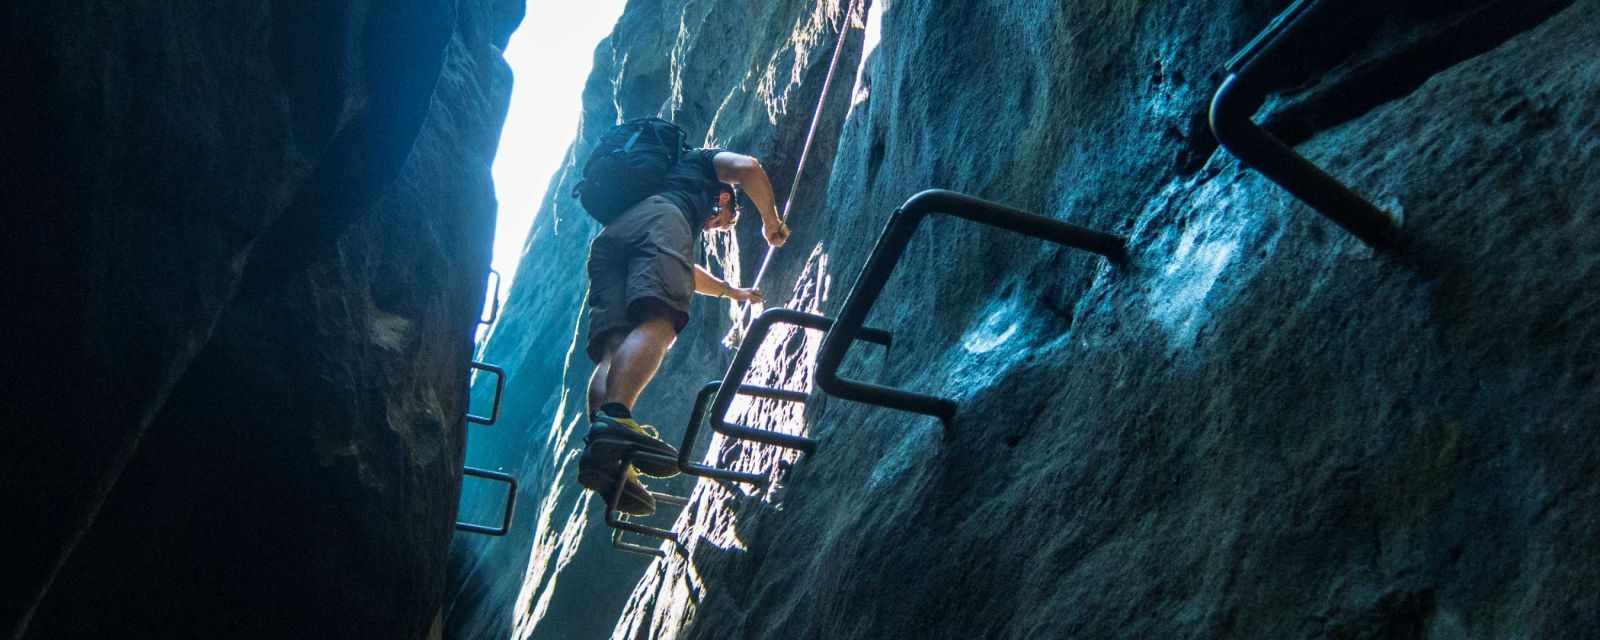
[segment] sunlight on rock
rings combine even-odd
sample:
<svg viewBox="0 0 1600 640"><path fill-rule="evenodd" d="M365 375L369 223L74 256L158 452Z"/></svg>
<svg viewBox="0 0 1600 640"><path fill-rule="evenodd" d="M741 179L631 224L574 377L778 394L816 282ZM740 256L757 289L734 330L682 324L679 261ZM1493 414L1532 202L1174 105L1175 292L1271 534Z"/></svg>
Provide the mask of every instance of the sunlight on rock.
<svg viewBox="0 0 1600 640"><path fill-rule="evenodd" d="M1192 344L1200 328L1209 318L1208 306L1220 303L1209 299L1222 273L1228 268L1240 245L1241 228L1235 218L1228 217L1228 199L1218 194L1216 189L1209 186L1204 189L1203 198L1216 204L1216 214L1188 222L1152 293L1150 316L1168 331L1176 348L1184 348Z"/></svg>
<svg viewBox="0 0 1600 640"><path fill-rule="evenodd" d="M588 511L593 494L561 482L569 465L575 464L581 452L565 448L565 441L580 423L579 416L574 415L563 428L552 428L551 431L567 434L561 437L562 448L551 450L565 452L555 476L556 480L545 493L538 510L537 522L534 526L535 540L530 551L530 558L516 602L513 638L521 639L529 637L547 612L550 598L554 593L557 578L576 553L588 524ZM553 522L558 505L567 491L581 491L565 522L556 527ZM562 411L558 410L557 420L563 420ZM538 603L532 601L535 593L539 594Z"/></svg>
<svg viewBox="0 0 1600 640"><path fill-rule="evenodd" d="M1158 316L1179 339L1185 342L1192 339L1199 323L1205 319L1201 305L1235 252L1238 243L1231 241L1196 242L1197 230L1191 229L1185 233L1173 262L1165 271L1165 275L1174 278L1168 289Z"/></svg>
<svg viewBox="0 0 1600 640"><path fill-rule="evenodd" d="M725 281L743 286L747 284L741 272L741 253L736 233L729 232L710 232L705 234L703 244L708 270L721 276ZM735 303L728 305L726 312L733 326L723 340L723 344L730 349L736 347L743 334L743 330L748 324L748 319L759 313L763 305L743 305ZM753 211L741 215L756 215ZM756 308L752 313L751 306Z"/></svg>
<svg viewBox="0 0 1600 640"><path fill-rule="evenodd" d="M591 494L563 482L571 465L575 465L581 451L567 447L573 436L586 422L580 412L568 412L571 390L563 388L547 433L546 451L555 453L553 464L557 470L551 485L542 495L532 530L534 537L527 566L516 598L512 637L520 640L531 636L547 612L557 577L572 559L587 528ZM581 317L575 317L563 362L562 377L570 375L574 360L579 356L577 344L581 344ZM553 524L561 501L572 491L580 492L572 509L559 527Z"/></svg>
<svg viewBox="0 0 1600 640"><path fill-rule="evenodd" d="M532 631L548 612L550 602L555 593L556 582L562 571L571 561L577 551L588 523L587 511L591 502L592 493L585 492L578 499L566 523L560 530L559 542L555 547L560 551L548 582L540 592L539 600L525 620L522 615L522 610L518 611L516 626L518 633L512 637L522 640L531 636Z"/></svg>
<svg viewBox="0 0 1600 640"><path fill-rule="evenodd" d="M809 16L792 32L788 47L779 50L767 66L758 83L756 92L766 105L769 122L775 125L788 112L790 92L803 85L805 71L812 65L811 56L819 53L826 56L826 51L816 52L817 46L834 27L829 23L841 12L843 0L824 0L815 4Z"/></svg>
<svg viewBox="0 0 1600 640"><path fill-rule="evenodd" d="M1002 345L1018 332L1020 314L1013 304L998 305L993 312L980 324L965 335L961 342L963 349L970 353L977 354L987 353Z"/></svg>
<svg viewBox="0 0 1600 640"><path fill-rule="evenodd" d="M881 38L882 15L887 2L883 0L873 2L868 10L864 26L865 32L860 59L851 95L850 111L852 114L856 106L866 101L870 96L870 85L866 72L868 63Z"/></svg>
<svg viewBox="0 0 1600 640"><path fill-rule="evenodd" d="M586 515L592 494L580 491L575 505L562 526L554 528L553 523L558 505L566 492L579 490L562 482L570 465L575 464L580 452L567 446L579 428L585 424L581 412L568 415L571 389L562 388L547 437L547 452L561 452L554 483L544 493L538 509L529 561L516 601L513 638L526 638L535 630L547 611L556 579L577 550L588 521ZM578 357L577 345L581 344L581 321L575 320L564 362L563 377L569 376L574 358ZM537 604L533 603L534 593L540 594Z"/></svg>

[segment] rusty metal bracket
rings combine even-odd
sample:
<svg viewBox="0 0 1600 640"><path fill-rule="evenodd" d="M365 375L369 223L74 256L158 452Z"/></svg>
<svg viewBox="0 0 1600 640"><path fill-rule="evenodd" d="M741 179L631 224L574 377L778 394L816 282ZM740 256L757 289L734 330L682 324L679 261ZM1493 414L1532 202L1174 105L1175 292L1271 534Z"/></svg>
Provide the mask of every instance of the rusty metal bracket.
<svg viewBox="0 0 1600 640"><path fill-rule="evenodd" d="M459 521L455 523L456 530L494 536L504 536L509 532L513 520L518 484L513 475L468 466L463 469L463 475L481 478L496 482L508 484L507 494L502 522L500 526L494 527Z"/></svg>
<svg viewBox="0 0 1600 640"><path fill-rule="evenodd" d="M468 422L485 425L493 425L499 419L506 380L506 375L503 369L495 365L474 361L469 364L471 369L485 371L494 375L496 380L490 415L486 416L475 415L469 412L466 416Z"/></svg>
<svg viewBox="0 0 1600 640"><path fill-rule="evenodd" d="M1228 74L1215 95L1210 108L1210 125L1219 143L1245 165L1254 169L1370 246L1380 250L1394 250L1400 247L1401 237L1396 219L1315 165L1254 122L1252 118L1265 102L1267 87L1262 86L1263 62L1281 54L1284 44L1314 16L1336 7L1338 3L1309 0L1296 0L1226 64L1225 70Z"/></svg>
<svg viewBox="0 0 1600 640"><path fill-rule="evenodd" d="M862 325L918 226L928 214L939 213L1102 255L1118 265L1127 261L1126 238L1089 229L963 194L944 190L927 190L912 196L891 216L845 301L837 319L825 338L818 356L816 385L825 392L840 398L938 417L949 427L958 407L956 402L947 398L917 393L842 377L839 370L850 347L862 333Z"/></svg>
<svg viewBox="0 0 1600 640"><path fill-rule="evenodd" d="M498 318L501 306L499 297L502 280L501 274L496 270L490 269L488 273L488 282L493 284L488 285L489 301L488 316L486 319L480 311L479 324L494 324Z"/></svg>
<svg viewBox="0 0 1600 640"><path fill-rule="evenodd" d="M660 549L627 542L623 538L625 531L663 539L676 543L679 539L674 532L631 522L627 516L616 509L624 488L628 469L636 459L650 459L662 462L676 462L672 457L640 451L629 446L622 455L615 484L611 494L605 497L606 511L605 520L607 525L613 528L612 541L613 546L622 550L657 557L666 557ZM665 504L683 507L689 502L686 497L651 491L651 495L657 504Z"/></svg>

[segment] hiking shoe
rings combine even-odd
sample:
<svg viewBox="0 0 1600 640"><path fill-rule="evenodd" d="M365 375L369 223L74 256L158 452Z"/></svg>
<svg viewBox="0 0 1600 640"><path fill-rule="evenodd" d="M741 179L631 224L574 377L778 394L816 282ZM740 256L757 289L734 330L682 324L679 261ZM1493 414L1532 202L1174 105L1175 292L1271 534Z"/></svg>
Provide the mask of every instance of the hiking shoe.
<svg viewBox="0 0 1600 640"><path fill-rule="evenodd" d="M610 502L616 494L616 482L619 470L618 464L614 461L607 463L598 459L586 448L579 461L578 482L584 487L595 492L611 508L630 515L645 516L653 514L655 510L655 501L648 489L639 481L637 471L629 466L624 479L624 483L618 503L613 506Z"/></svg>
<svg viewBox="0 0 1600 640"><path fill-rule="evenodd" d="M651 477L668 478L678 475L680 471L676 461L678 454L677 449L661 440L654 427L639 424L636 420L612 416L602 410L597 412L586 437L587 450L596 456L597 461L619 461L624 453L631 447L636 451L670 457L672 461L659 461L651 459L635 459L633 464L640 473Z"/></svg>

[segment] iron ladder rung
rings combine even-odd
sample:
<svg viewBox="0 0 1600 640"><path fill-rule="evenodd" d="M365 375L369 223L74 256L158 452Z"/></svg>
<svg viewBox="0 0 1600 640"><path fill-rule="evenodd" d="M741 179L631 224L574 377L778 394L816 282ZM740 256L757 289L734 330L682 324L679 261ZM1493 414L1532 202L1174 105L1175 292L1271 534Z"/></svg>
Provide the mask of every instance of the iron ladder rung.
<svg viewBox="0 0 1600 640"><path fill-rule="evenodd" d="M629 470L636 459L647 459L674 464L677 460L669 456L645 452L630 447L623 452L612 491L604 497L606 510L605 521L613 530L612 545L621 550L657 557L665 557L665 553L659 549L624 541L624 532L630 532L662 539L674 543L678 542L677 534L670 530L647 526L630 521L629 516L620 512L617 508L622 496ZM689 503L687 497L649 491L656 504L665 504L683 507Z"/></svg>
<svg viewBox="0 0 1600 640"><path fill-rule="evenodd" d="M480 310L479 324L493 324L497 321L501 307L499 295L503 278L499 272L491 268L488 272L487 280L490 284L486 284L488 299L488 317L484 316Z"/></svg>
<svg viewBox="0 0 1600 640"><path fill-rule="evenodd" d="M496 379L490 414L486 416L477 415L470 413L470 408L466 418L469 422L486 426L495 424L499 420L506 381L506 375L503 369L495 365L474 361L469 364L471 369L484 371L494 375Z"/></svg>
<svg viewBox="0 0 1600 640"><path fill-rule="evenodd" d="M508 533L512 525L518 486L516 478L510 474L467 466L463 470L463 475L481 478L495 482L504 483L508 486L502 521L498 527L492 527L484 525L459 521L455 523L456 530L493 536L503 536Z"/></svg>
<svg viewBox="0 0 1600 640"><path fill-rule="evenodd" d="M715 394L710 410L710 422L714 430L733 439L756 442L809 453L814 452L817 444L814 440L800 436L785 434L730 422L726 417L735 396L744 395L804 403L810 395L805 392L777 389L743 384L743 380L771 329L778 324L797 326L807 330L826 331L835 324L832 318L785 308L774 308L764 312L752 322L721 383L707 383L697 395L678 460L680 469L691 475L735 481L764 487L768 480L768 472L750 473L696 464L690 460L699 428L705 396ZM892 344L892 334L881 329L861 328L858 339L888 347Z"/></svg>

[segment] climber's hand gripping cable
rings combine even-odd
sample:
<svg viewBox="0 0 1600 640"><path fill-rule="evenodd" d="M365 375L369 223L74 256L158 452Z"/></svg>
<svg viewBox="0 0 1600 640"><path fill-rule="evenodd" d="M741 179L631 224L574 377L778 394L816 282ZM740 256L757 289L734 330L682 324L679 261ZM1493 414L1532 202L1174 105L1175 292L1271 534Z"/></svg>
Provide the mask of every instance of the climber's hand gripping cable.
<svg viewBox="0 0 1600 640"><path fill-rule="evenodd" d="M737 302L746 303L764 303L764 297L759 290L752 288L742 288L736 287L716 277L699 264L693 266L694 287L696 292L705 295L728 298Z"/></svg>

